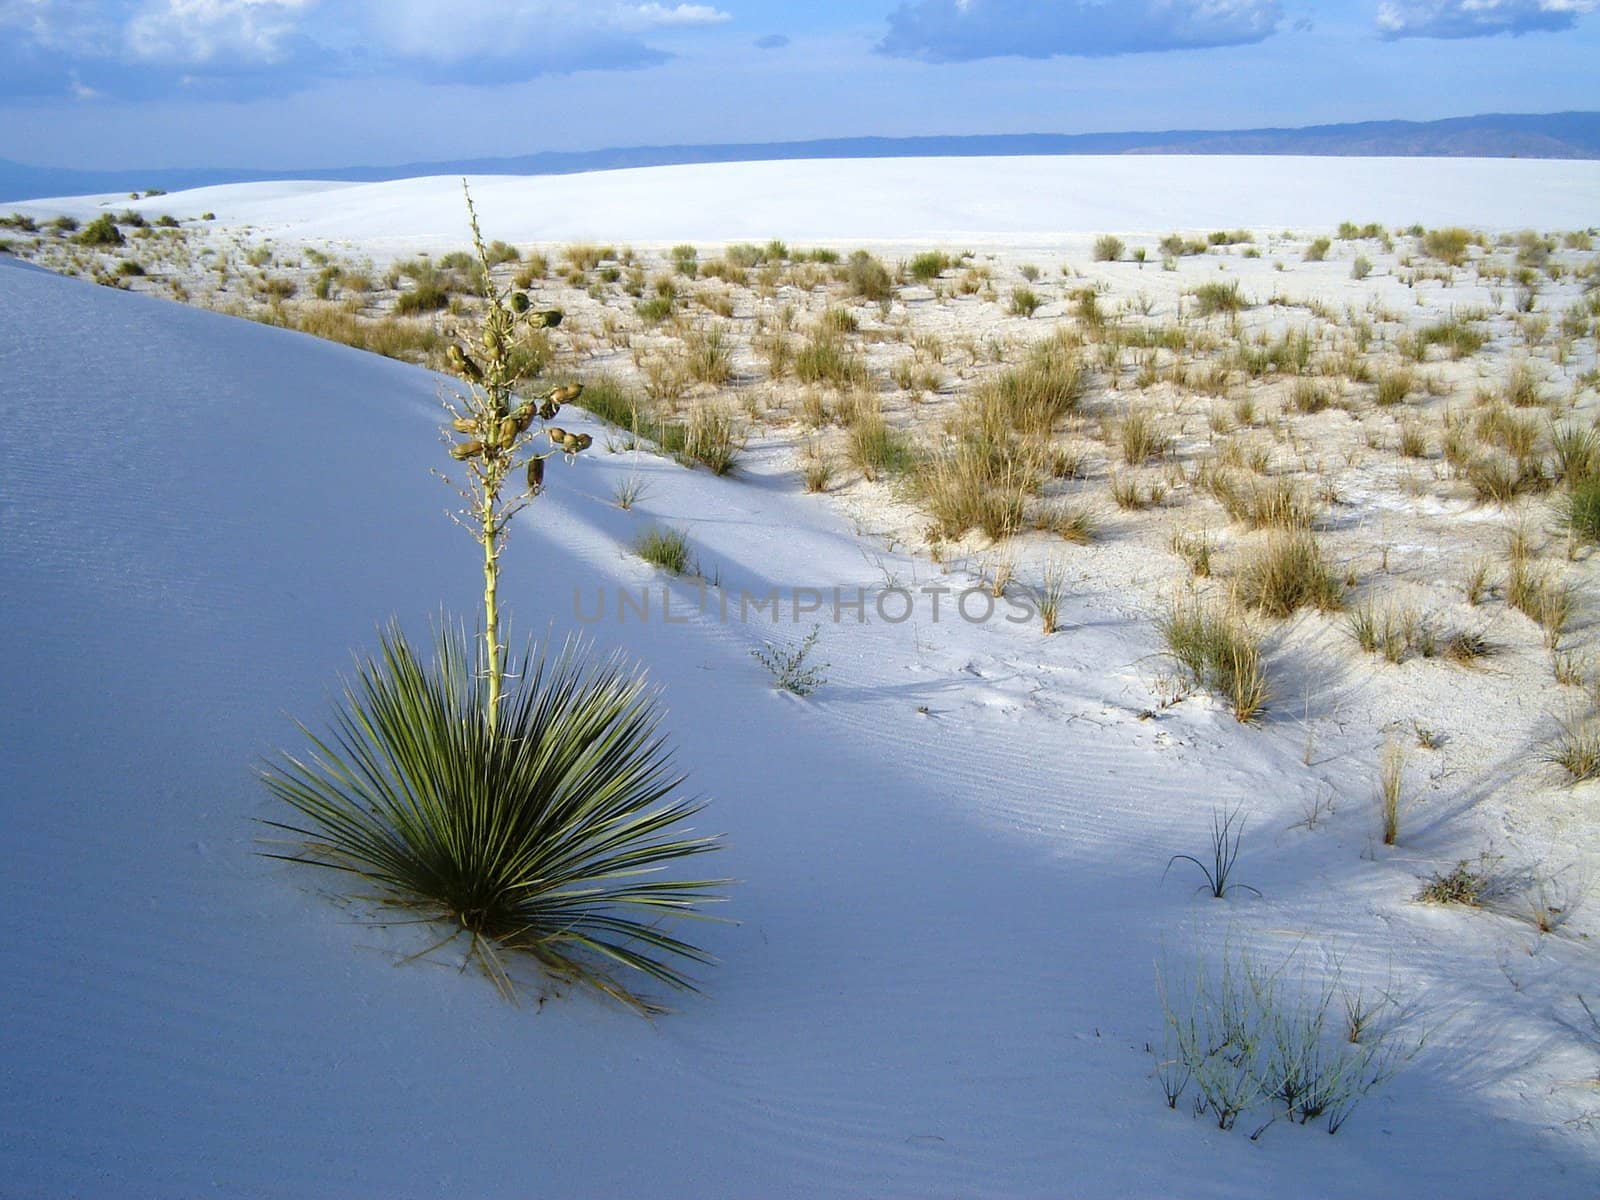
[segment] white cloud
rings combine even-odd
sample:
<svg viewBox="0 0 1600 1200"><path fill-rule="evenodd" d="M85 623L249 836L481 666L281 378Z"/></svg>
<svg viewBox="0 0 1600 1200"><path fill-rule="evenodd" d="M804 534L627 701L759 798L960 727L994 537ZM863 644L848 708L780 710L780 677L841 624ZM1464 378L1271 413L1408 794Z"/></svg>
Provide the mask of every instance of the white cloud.
<svg viewBox="0 0 1600 1200"><path fill-rule="evenodd" d="M143 4L126 25L126 46L129 56L138 61L201 66L221 60L240 60L253 63L272 63L284 57L286 43L297 34L302 17L317 4L318 0L156 0Z"/></svg>
<svg viewBox="0 0 1600 1200"><path fill-rule="evenodd" d="M1377 17L1377 27L1382 36L1389 39L1412 37L1461 38L1569 29L1580 15L1592 12L1600 5L1594 0L1403 0L1381 4Z"/></svg>
<svg viewBox="0 0 1600 1200"><path fill-rule="evenodd" d="M1041 58L1059 56L1097 57L1254 43L1271 36L1282 23L1283 9L1278 0L1070 0L915 0L903 4L889 15L889 31L878 48L882 53L939 62L965 61L1007 55Z"/></svg>
<svg viewBox="0 0 1600 1200"><path fill-rule="evenodd" d="M709 4L575 0L0 0L0 94L157 94L202 86L214 93L291 91L319 79L358 75L409 75L438 82L493 84L529 79L542 74L647 66L671 57L642 39L651 34L706 27L730 20L729 14Z"/></svg>

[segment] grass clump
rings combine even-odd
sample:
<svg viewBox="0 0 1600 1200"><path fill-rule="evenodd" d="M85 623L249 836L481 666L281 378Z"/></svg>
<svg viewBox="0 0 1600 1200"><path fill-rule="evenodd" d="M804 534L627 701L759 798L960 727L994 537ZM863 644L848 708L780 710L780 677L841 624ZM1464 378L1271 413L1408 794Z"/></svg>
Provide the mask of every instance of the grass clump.
<svg viewBox="0 0 1600 1200"><path fill-rule="evenodd" d="M125 244L126 239L111 216L107 214L103 214L92 221L76 234L75 240L78 244L91 247L120 246Z"/></svg>
<svg viewBox="0 0 1600 1200"><path fill-rule="evenodd" d="M633 547L640 558L674 575L680 576L689 573L692 565L692 555L686 530L668 527L654 527L641 534Z"/></svg>
<svg viewBox="0 0 1600 1200"><path fill-rule="evenodd" d="M1031 317L1044 304L1043 298L1030 287L1020 285L1012 289L1009 304L1009 311L1012 316Z"/></svg>
<svg viewBox="0 0 1600 1200"><path fill-rule="evenodd" d="M1029 498L1037 488L1037 477L1025 461L999 453L974 442L962 440L950 448L922 459L911 476L912 489L932 517L935 531L942 538L956 540L976 528L995 541L1013 535L1022 528Z"/></svg>
<svg viewBox="0 0 1600 1200"><path fill-rule="evenodd" d="M686 459L704 466L717 476L726 475L733 469L743 446L739 438L734 418L723 406L708 403L696 405L692 410L686 427L681 455Z"/></svg>
<svg viewBox="0 0 1600 1200"><path fill-rule="evenodd" d="M1325 612L1338 609L1341 605L1342 585L1327 564L1316 538L1306 529L1272 533L1265 544L1243 562L1238 581L1240 595L1246 604L1268 616L1284 618L1307 606Z"/></svg>
<svg viewBox="0 0 1600 1200"><path fill-rule="evenodd" d="M1169 655L1178 663L1190 685L1225 699L1238 721L1250 723L1259 717L1269 698L1260 641L1247 619L1232 607L1218 602L1192 598L1175 602L1156 624Z"/></svg>
<svg viewBox="0 0 1600 1200"><path fill-rule="evenodd" d="M1407 762L1406 748L1397 740L1386 744L1380 757L1377 781L1377 787L1380 815L1380 830L1384 845L1395 845L1398 837L1400 814L1404 799L1405 770Z"/></svg>
<svg viewBox="0 0 1600 1200"><path fill-rule="evenodd" d="M1498 891L1496 872L1499 862L1485 852L1475 864L1466 859L1460 860L1452 870L1443 874L1436 872L1414 897L1418 902L1480 907Z"/></svg>
<svg viewBox="0 0 1600 1200"><path fill-rule="evenodd" d="M841 389L862 386L867 382L866 366L841 333L825 320L811 330L794 354L793 370L797 379L804 384L826 384Z"/></svg>
<svg viewBox="0 0 1600 1200"><path fill-rule="evenodd" d="M939 251L930 251L917 254L912 258L907 268L911 276L919 282L926 283L938 278L940 274L954 266L955 262L946 253Z"/></svg>
<svg viewBox="0 0 1600 1200"><path fill-rule="evenodd" d="M1093 248L1093 257L1095 262L1112 262L1119 261L1125 253L1125 244L1123 240L1113 235L1102 235L1096 239Z"/></svg>
<svg viewBox="0 0 1600 1200"><path fill-rule="evenodd" d="M903 434L889 426L875 397L871 402L858 408L848 430L847 444L849 459L869 481L884 475L900 474L910 469L916 459L911 444Z"/></svg>
<svg viewBox="0 0 1600 1200"><path fill-rule="evenodd" d="M1592 714L1585 716L1568 719L1561 722L1557 734L1544 748L1543 755L1545 761L1564 770L1572 783L1600 780L1600 715Z"/></svg>
<svg viewBox="0 0 1600 1200"><path fill-rule="evenodd" d="M1562 513L1565 523L1573 535L1580 540L1591 543L1600 543L1600 473L1582 479L1572 485L1564 503Z"/></svg>
<svg viewBox="0 0 1600 1200"><path fill-rule="evenodd" d="M1214 281L1202 285L1192 293L1196 302L1196 310L1199 316L1206 317L1223 313L1235 313L1251 307L1243 295L1237 281L1222 282Z"/></svg>
<svg viewBox="0 0 1600 1200"><path fill-rule="evenodd" d="M1477 353L1488 341L1487 335L1476 329L1463 318L1452 317L1446 320L1428 325L1417 331L1415 335L1415 342L1420 351L1425 353L1429 347L1442 346L1452 359L1461 359Z"/></svg>
<svg viewBox="0 0 1600 1200"><path fill-rule="evenodd" d="M893 279L888 269L881 261L865 250L857 250L850 255L845 264L844 280L851 294L872 302L885 302L893 296Z"/></svg>
<svg viewBox="0 0 1600 1200"><path fill-rule="evenodd" d="M1268 970L1243 953L1227 948L1219 974L1196 967L1179 996L1163 971L1159 980L1167 1033L1156 1071L1168 1106L1175 1109L1193 1086L1195 1115L1210 1115L1222 1130L1232 1129L1243 1115L1261 1110L1267 1114L1249 1135L1255 1140L1280 1118L1300 1126L1322 1121L1330 1135L1340 1131L1362 1099L1393 1077L1400 1065L1420 1048L1401 1045L1393 1021L1380 1022L1361 997L1342 988L1336 978L1315 987L1303 980L1296 996L1286 984L1287 962ZM1345 1018L1339 1016L1334 1004L1341 999Z"/></svg>
<svg viewBox="0 0 1600 1200"><path fill-rule="evenodd" d="M1428 230L1422 237L1422 249L1424 253L1453 267L1460 266L1465 262L1467 251L1474 239L1470 231L1457 227Z"/></svg>
<svg viewBox="0 0 1600 1200"><path fill-rule="evenodd" d="M1211 494L1232 519L1253 529L1309 529L1317 514L1316 505L1293 480L1242 477L1236 472L1215 472L1206 483Z"/></svg>

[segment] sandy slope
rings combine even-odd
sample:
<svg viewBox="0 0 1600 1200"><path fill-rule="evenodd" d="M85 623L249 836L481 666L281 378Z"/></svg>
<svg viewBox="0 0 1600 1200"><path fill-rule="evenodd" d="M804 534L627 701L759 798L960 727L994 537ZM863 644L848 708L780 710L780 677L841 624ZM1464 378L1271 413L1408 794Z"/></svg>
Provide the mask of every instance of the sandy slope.
<svg viewBox="0 0 1600 1200"><path fill-rule="evenodd" d="M1342 220L1403 225L1467 224L1492 228L1576 228L1600 221L1600 163L1497 159L1474 160L1120 156L758 162L633 169L544 177L479 177L471 181L486 227L513 243L589 238L636 243L764 239L925 242L948 238L1049 244L1061 235L1104 232L1147 233L1225 228L1330 230ZM439 177L370 184L292 182L217 186L133 203L132 208L190 218L212 210L223 225L247 225L277 237L359 241L368 251L399 243L407 249L460 244L460 179ZM124 195L10 205L25 212L92 214L100 207L127 208Z"/></svg>
<svg viewBox="0 0 1600 1200"><path fill-rule="evenodd" d="M1537 941L1505 920L1417 908L1405 863L1365 860L1366 817L1291 831L1316 783L1292 729L1245 730L1201 700L1145 721L1150 625L1116 596L1083 588L1058 639L1001 624L840 625L824 632L831 684L810 703L774 694L746 651L770 632L712 621L592 624L593 637L640 654L663 689L681 759L731 844L720 867L741 880L722 924L698 932L723 960L677 1014L651 1025L580 996L513 1010L482 982L439 967L389 965L415 940L358 926L318 892L328 881L254 856L266 799L249 775L253 758L295 738L288 715L317 719L336 673L390 612L420 630L440 603L471 611L471 548L440 514L448 495L431 479L434 379L425 373L296 336L27 271L0 259L0 373L7 381L0 455L0 621L10 682L0 709L6 939L0 945L0 1177L11 1195L687 1196L1586 1195L1600 1177L1580 1079L1595 1066L1559 1024L1593 957L1578 941ZM1256 1144L1164 1109L1143 1047L1161 1028L1153 965L1230 939L1416 997L1428 1048L1337 1137L1279 1126ZM651 519L685 525L723 587L924 584L931 569L870 544L759 451L744 482L718 481L648 457L596 455L563 472L512 541L507 594L523 628L574 627L573 588L661 585L624 548ZM1236 801L1251 814L1244 870L1266 899L1213 903L1160 874L1169 853L1201 849L1213 806ZM611 486L629 470L646 476L650 491L631 514L610 504Z"/></svg>

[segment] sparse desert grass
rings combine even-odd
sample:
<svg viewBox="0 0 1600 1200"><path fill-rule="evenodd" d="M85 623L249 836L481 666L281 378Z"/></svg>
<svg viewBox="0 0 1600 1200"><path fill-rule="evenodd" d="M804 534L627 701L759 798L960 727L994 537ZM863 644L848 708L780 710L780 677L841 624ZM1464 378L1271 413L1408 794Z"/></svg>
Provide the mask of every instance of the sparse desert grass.
<svg viewBox="0 0 1600 1200"><path fill-rule="evenodd" d="M857 406L847 431L847 449L850 462L869 480L875 480L887 475L897 475L909 470L915 460L913 448L905 435L889 426L875 396L868 403Z"/></svg>
<svg viewBox="0 0 1600 1200"><path fill-rule="evenodd" d="M1197 314L1202 317L1239 312L1248 308L1249 304L1244 297L1237 281L1213 281L1202 285L1193 292Z"/></svg>
<svg viewBox="0 0 1600 1200"><path fill-rule="evenodd" d="M1117 426L1117 438L1124 462L1130 466L1138 466L1166 454L1173 442L1161 429L1153 412L1146 408L1136 406L1129 409Z"/></svg>
<svg viewBox="0 0 1600 1200"><path fill-rule="evenodd" d="M1042 297L1030 287L1020 285L1012 289L1009 306L1009 310L1012 316L1031 317L1042 306L1044 302Z"/></svg>
<svg viewBox="0 0 1600 1200"><path fill-rule="evenodd" d="M1470 232L1457 226L1426 231L1422 239L1422 250L1429 256L1453 266L1460 266L1465 262L1467 253L1474 240Z"/></svg>
<svg viewBox="0 0 1600 1200"><path fill-rule="evenodd" d="M1378 377L1375 401L1379 406L1389 406L1401 404L1416 390L1417 382L1415 374L1404 367L1381 371Z"/></svg>
<svg viewBox="0 0 1600 1200"><path fill-rule="evenodd" d="M1562 769L1573 784L1600 779L1600 714L1592 713L1562 719L1555 736L1547 743L1542 752L1545 761Z"/></svg>
<svg viewBox="0 0 1600 1200"><path fill-rule="evenodd" d="M1483 348L1488 342L1488 336L1476 329L1463 317L1457 316L1425 326L1416 332L1414 343L1423 355L1429 347L1443 346L1451 358L1459 359L1471 356Z"/></svg>
<svg viewBox="0 0 1600 1200"><path fill-rule="evenodd" d="M1237 719L1245 724L1258 718L1270 698L1259 637L1245 616L1223 601L1190 597L1176 600L1157 621L1157 628L1169 654L1175 659L1191 686L1213 693L1226 701Z"/></svg>
<svg viewBox="0 0 1600 1200"><path fill-rule="evenodd" d="M713 402L699 403L691 410L686 430L682 452L683 457L704 466L714 474L720 476L729 473L735 465L743 444L739 436L734 416L721 405Z"/></svg>
<svg viewBox="0 0 1600 1200"><path fill-rule="evenodd" d="M1304 256L1305 262L1323 262L1332 246L1332 240L1326 237L1317 237L1308 247Z"/></svg>
<svg viewBox="0 0 1600 1200"><path fill-rule="evenodd" d="M1062 604L1066 596L1067 584L1067 573L1064 564L1053 559L1045 568L1035 598L1041 622L1041 633L1046 637L1058 631Z"/></svg>
<svg viewBox="0 0 1600 1200"><path fill-rule="evenodd" d="M935 530L945 539L957 539L976 528L995 541L1010 536L1023 527L1028 502L1037 485L1036 476L1023 464L1008 456L998 455L972 441L959 441L954 447L923 457L912 473L913 490L933 519Z"/></svg>
<svg viewBox="0 0 1600 1200"><path fill-rule="evenodd" d="M889 300L893 294L893 278L882 262L865 250L856 250L846 260L844 276L850 294L869 301L880 302Z"/></svg>
<svg viewBox="0 0 1600 1200"><path fill-rule="evenodd" d="M1535 622L1543 631L1546 645L1553 650L1557 647L1573 611L1575 598L1572 587L1551 569L1537 567L1521 556L1514 556L1508 575L1506 589L1507 602Z"/></svg>
<svg viewBox="0 0 1600 1200"><path fill-rule="evenodd" d="M1071 543L1085 545L1094 541L1099 531L1099 520L1092 506L1083 502L1057 501L1041 506L1035 515L1032 523L1036 529L1053 534Z"/></svg>
<svg viewBox="0 0 1600 1200"><path fill-rule="evenodd" d="M1187 563L1193 575L1197 577L1209 577L1212 573L1213 542L1207 531L1201 530L1175 530L1169 540L1169 548Z"/></svg>
<svg viewBox="0 0 1600 1200"><path fill-rule="evenodd" d="M1271 532L1265 542L1241 563L1238 579L1239 594L1244 603L1268 616L1287 617L1305 606L1326 612L1338 609L1341 605L1342 585L1326 562L1319 543L1308 529Z"/></svg>
<svg viewBox="0 0 1600 1200"><path fill-rule="evenodd" d="M1403 744L1397 741L1388 741L1380 754L1377 781L1381 839L1385 845L1395 845L1398 839L1401 811L1405 801L1405 775L1407 763L1407 753Z"/></svg>
<svg viewBox="0 0 1600 1200"><path fill-rule="evenodd" d="M731 339L722 324L713 324L707 327L691 330L685 338L686 365L689 376L699 382L717 386L727 382L733 375Z"/></svg>
<svg viewBox="0 0 1600 1200"><path fill-rule="evenodd" d="M640 558L674 575L680 576L689 573L692 563L692 556L687 531L670 527L654 527L641 534L633 547Z"/></svg>
<svg viewBox="0 0 1600 1200"><path fill-rule="evenodd" d="M1484 852L1475 863L1465 859L1461 860L1446 874L1435 873L1416 895L1417 901L1426 903L1481 907L1496 894L1500 886L1497 878L1499 860Z"/></svg>
<svg viewBox="0 0 1600 1200"><path fill-rule="evenodd" d="M1094 260L1098 262L1114 262L1119 260L1123 257L1126 248L1123 240L1113 235L1102 235L1096 239L1093 249Z"/></svg>
<svg viewBox="0 0 1600 1200"><path fill-rule="evenodd" d="M1361 997L1343 988L1336 977L1315 986L1302 979L1298 994L1290 988L1286 962L1267 969L1248 954L1225 946L1222 969L1214 975L1197 966L1180 986L1163 970L1158 977L1166 1031L1156 1073L1169 1107L1176 1109L1192 1087L1194 1114L1211 1116L1222 1130L1233 1129L1240 1118L1261 1108L1271 1112L1249 1134L1257 1139L1278 1119L1303 1126L1322 1119L1330 1135L1339 1132L1363 1098L1388 1081L1421 1045L1403 1045L1393 1022L1376 1020ZM1359 1011L1361 1019L1337 1020L1334 1005L1342 998L1347 1017Z"/></svg>
<svg viewBox="0 0 1600 1200"><path fill-rule="evenodd" d="M1309 529L1317 514L1317 508L1300 484L1288 478L1268 479L1241 476L1238 472L1225 470L1211 473L1207 480L1209 492L1233 520L1253 529Z"/></svg>
<svg viewBox="0 0 1600 1200"><path fill-rule="evenodd" d="M927 283L936 279L945 271L956 265L955 261L942 251L927 251L914 255L907 268L911 276L919 282Z"/></svg>
<svg viewBox="0 0 1600 1200"><path fill-rule="evenodd" d="M836 469L834 460L817 438L807 442L802 458L802 474L806 491L812 493L822 493L828 491L834 479Z"/></svg>
<svg viewBox="0 0 1600 1200"><path fill-rule="evenodd" d="M1584 478L1573 484L1563 506L1562 515L1565 523L1575 537L1591 544L1600 543L1600 473Z"/></svg>
<svg viewBox="0 0 1600 1200"><path fill-rule="evenodd" d="M826 323L819 323L805 338L794 355L794 371L797 379L804 384L824 384L843 389L864 385L867 379L866 365L841 333Z"/></svg>

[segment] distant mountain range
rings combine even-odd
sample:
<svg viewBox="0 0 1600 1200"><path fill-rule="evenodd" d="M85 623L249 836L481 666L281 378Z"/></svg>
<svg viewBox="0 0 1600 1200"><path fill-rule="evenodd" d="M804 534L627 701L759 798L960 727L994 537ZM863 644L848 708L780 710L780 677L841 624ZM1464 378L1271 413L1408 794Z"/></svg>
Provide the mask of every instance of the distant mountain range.
<svg viewBox="0 0 1600 1200"><path fill-rule="evenodd" d="M1491 114L1426 122L1386 121L1276 129L1143 132L1092 134L1029 134L887 138L863 137L790 142L617 148L577 152L547 152L521 156L361 167L263 170L217 168L92 170L34 167L0 158L0 196L10 200L158 188L170 191L217 184L280 179L378 181L444 174L561 174L621 168L704 163L793 159L972 156L1168 154L1471 157L1513 157L1559 159L1600 159L1600 111L1548 114Z"/></svg>

